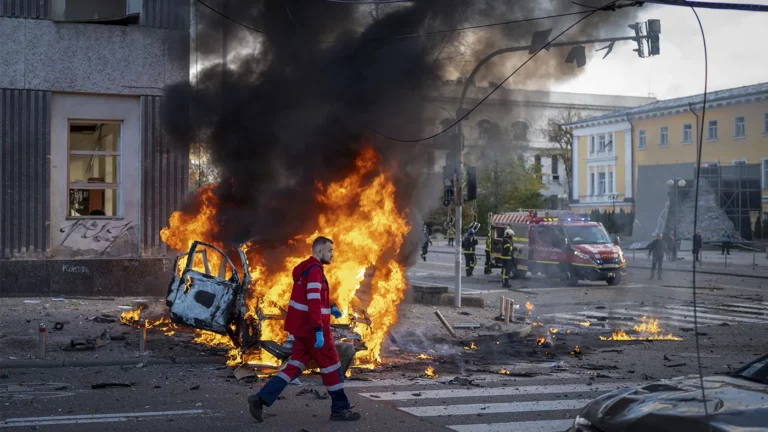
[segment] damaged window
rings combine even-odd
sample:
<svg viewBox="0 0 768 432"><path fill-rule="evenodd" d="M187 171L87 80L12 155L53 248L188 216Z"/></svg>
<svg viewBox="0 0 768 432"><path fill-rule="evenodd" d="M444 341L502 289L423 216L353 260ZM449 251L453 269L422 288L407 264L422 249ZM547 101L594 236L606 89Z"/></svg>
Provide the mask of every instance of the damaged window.
<svg viewBox="0 0 768 432"><path fill-rule="evenodd" d="M63 22L79 22L98 23L122 25L138 24L141 12L142 0L101 0L97 1L89 0L53 0L52 7L52 17L54 21Z"/></svg>
<svg viewBox="0 0 768 432"><path fill-rule="evenodd" d="M120 203L120 171L121 123L113 122L90 122L70 121L68 137L69 152L68 157L68 176L69 206L67 217L71 218L84 217L119 217L122 207Z"/></svg>

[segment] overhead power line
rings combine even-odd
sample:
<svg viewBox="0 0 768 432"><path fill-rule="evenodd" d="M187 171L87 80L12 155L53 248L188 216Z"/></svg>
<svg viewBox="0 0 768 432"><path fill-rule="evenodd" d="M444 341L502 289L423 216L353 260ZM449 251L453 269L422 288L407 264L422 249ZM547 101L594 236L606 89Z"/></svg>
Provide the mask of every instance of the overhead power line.
<svg viewBox="0 0 768 432"><path fill-rule="evenodd" d="M679 6L704 9L734 10L739 11L764 12L768 12L768 5L747 4L731 3L720 2L698 1L676 0L640 0L636 3L647 3L672 6Z"/></svg>
<svg viewBox="0 0 768 432"><path fill-rule="evenodd" d="M217 9L213 7L201 0L197 0L197 2L212 11L224 18L233 22L243 27L258 33L262 34L267 35L267 33L261 30L255 28L239 21L225 14Z"/></svg>

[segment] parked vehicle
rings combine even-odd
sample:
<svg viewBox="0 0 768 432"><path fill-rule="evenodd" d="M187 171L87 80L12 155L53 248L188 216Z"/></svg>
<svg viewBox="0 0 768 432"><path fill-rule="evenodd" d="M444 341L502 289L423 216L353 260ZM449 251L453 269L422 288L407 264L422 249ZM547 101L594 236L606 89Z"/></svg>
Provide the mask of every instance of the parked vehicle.
<svg viewBox="0 0 768 432"><path fill-rule="evenodd" d="M571 212L546 210L530 210L498 214L489 214L489 226L491 227L492 267L502 267L501 252L502 239L505 229L514 230L514 275L519 278L525 276L527 272L544 274L561 280L571 286L577 285L580 280L597 281L605 281L610 285L618 285L626 271L626 262L621 249L618 245L618 238L609 235L601 223L591 221L586 217L578 216Z"/></svg>
<svg viewBox="0 0 768 432"><path fill-rule="evenodd" d="M569 432L618 432L622 431L697 432L708 432L712 431L727 432L766 430L768 423L768 355L764 355L731 374L703 377L707 407L706 413L702 400L700 376L688 376L621 389L601 396L586 405L577 416Z"/></svg>

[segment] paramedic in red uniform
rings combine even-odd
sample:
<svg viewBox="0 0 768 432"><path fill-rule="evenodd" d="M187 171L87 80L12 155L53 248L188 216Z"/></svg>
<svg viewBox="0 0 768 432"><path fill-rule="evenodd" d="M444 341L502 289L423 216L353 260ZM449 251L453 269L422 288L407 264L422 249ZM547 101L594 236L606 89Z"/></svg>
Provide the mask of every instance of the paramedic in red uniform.
<svg viewBox="0 0 768 432"><path fill-rule="evenodd" d="M350 404L344 390L343 373L330 329L330 314L339 319L342 314L335 306L331 308L328 284L324 274L323 265L330 264L333 257L333 241L324 237L317 237L312 244L312 256L302 262L293 269L294 283L284 327L285 331L295 336L291 356L285 367L256 394L249 396L248 402L251 415L259 422L263 422L263 406L271 406L288 384L305 370L312 359L320 369L322 380L332 400L330 421L353 421L361 418L360 414L350 410Z"/></svg>

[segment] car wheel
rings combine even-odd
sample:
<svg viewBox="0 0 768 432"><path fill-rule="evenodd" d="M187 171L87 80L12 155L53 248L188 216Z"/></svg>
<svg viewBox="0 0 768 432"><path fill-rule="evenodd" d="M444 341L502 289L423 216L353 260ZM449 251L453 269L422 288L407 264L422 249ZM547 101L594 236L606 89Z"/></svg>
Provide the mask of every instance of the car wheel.
<svg viewBox="0 0 768 432"><path fill-rule="evenodd" d="M611 286L616 286L620 284L622 279L621 275L617 273L614 277L610 277L606 279L607 284Z"/></svg>

